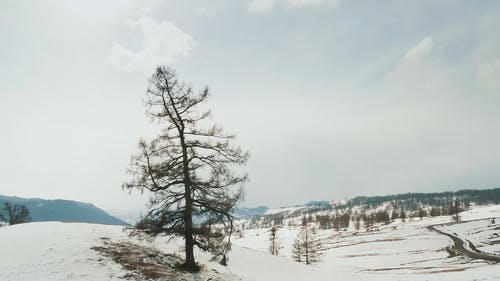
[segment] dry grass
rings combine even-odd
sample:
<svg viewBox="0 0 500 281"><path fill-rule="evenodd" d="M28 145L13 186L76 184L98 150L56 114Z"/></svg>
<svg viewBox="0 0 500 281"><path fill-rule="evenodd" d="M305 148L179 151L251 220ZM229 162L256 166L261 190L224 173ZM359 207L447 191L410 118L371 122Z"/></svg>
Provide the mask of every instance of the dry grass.
<svg viewBox="0 0 500 281"><path fill-rule="evenodd" d="M353 258L360 257L375 256L379 256L382 254L376 253L368 253L364 254L354 254L341 256L344 258Z"/></svg>
<svg viewBox="0 0 500 281"><path fill-rule="evenodd" d="M373 272L389 271L404 270L422 270L431 269L435 269L438 267L430 267L432 266L426 267L411 267L406 266L408 267L395 267L381 268L367 269L362 271Z"/></svg>
<svg viewBox="0 0 500 281"><path fill-rule="evenodd" d="M433 274L438 273L455 272L459 272L464 271L469 267L459 267L453 268L447 267L425 266L416 267L410 266L411 267L406 266L404 267L395 267L383 268L367 269L362 271L369 272L374 272L393 271L406 270L417 271L414 273L419 274Z"/></svg>
<svg viewBox="0 0 500 281"><path fill-rule="evenodd" d="M341 242L331 243L324 248L328 249L332 249L337 248L354 246L362 244L371 243L390 242L406 240L402 237L395 237L393 238L380 239L370 240L366 240L354 242Z"/></svg>
<svg viewBox="0 0 500 281"><path fill-rule="evenodd" d="M428 259L413 261L411 262L401 263L401 266L410 265L421 263L429 262L430 261L444 260L447 258L436 258L432 259Z"/></svg>
<svg viewBox="0 0 500 281"><path fill-rule="evenodd" d="M129 272L123 277L130 280L159 279L174 280L178 280L180 272L179 268L183 260L177 256L163 253L158 250L135 244L128 242L112 242L107 238L101 238L103 245L90 248L109 258L121 265Z"/></svg>
<svg viewBox="0 0 500 281"><path fill-rule="evenodd" d="M424 272L420 272L419 274L431 274L442 273L457 272L461 272L466 270L468 268L463 267L461 268L450 268L437 270Z"/></svg>

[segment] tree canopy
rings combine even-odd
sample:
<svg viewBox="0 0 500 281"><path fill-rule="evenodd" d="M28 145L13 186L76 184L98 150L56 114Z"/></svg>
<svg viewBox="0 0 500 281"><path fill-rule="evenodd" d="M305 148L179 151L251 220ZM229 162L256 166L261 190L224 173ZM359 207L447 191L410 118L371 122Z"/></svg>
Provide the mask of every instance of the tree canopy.
<svg viewBox="0 0 500 281"><path fill-rule="evenodd" d="M20 204L12 204L8 202L7 202L5 203L4 204L4 211L6 212L7 218L0 214L0 218L6 221L10 224L8 225L12 225L30 222L31 220L29 209L25 206Z"/></svg>

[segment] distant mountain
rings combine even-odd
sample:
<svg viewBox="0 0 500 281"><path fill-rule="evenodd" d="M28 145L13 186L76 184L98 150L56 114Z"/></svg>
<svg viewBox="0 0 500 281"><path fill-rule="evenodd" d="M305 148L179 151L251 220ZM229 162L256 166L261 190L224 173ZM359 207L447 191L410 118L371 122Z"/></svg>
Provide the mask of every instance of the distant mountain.
<svg viewBox="0 0 500 281"><path fill-rule="evenodd" d="M30 214L33 222L48 221L79 222L117 225L128 225L127 223L110 215L104 211L89 203L84 203L76 201L55 199L57 200L48 200L35 198L31 199L4 196L0 195L0 213L5 214L3 207L5 201L14 204L23 204L30 210Z"/></svg>
<svg viewBox="0 0 500 281"><path fill-rule="evenodd" d="M293 209L299 209L305 207L317 207L330 206L330 201L309 201L308 203L292 206L287 206L276 208L270 208L266 206L250 207L246 207L238 208L234 211L234 215L239 218L243 218L259 216L284 212L289 211Z"/></svg>
<svg viewBox="0 0 500 281"><path fill-rule="evenodd" d="M328 201L310 201L306 203L305 206L322 206L328 205L332 204ZM302 206L304 205L300 205L298 206Z"/></svg>
<svg viewBox="0 0 500 281"><path fill-rule="evenodd" d="M125 210L121 209L106 209L105 211L112 216L124 221L129 224L131 225L135 225L143 216L148 211L145 207L141 209L129 209Z"/></svg>
<svg viewBox="0 0 500 281"><path fill-rule="evenodd" d="M245 207L239 208L234 211L234 215L237 217L244 217L259 216L264 214L269 208L265 206L258 206L260 207L247 208Z"/></svg>

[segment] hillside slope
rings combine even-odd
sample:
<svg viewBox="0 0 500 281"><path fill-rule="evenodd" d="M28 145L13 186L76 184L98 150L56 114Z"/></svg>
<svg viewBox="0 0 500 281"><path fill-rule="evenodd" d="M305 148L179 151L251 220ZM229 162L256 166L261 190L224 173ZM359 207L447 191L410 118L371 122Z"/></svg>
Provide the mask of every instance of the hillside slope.
<svg viewBox="0 0 500 281"><path fill-rule="evenodd" d="M44 280L48 281L57 280L78 280L82 281L99 280L124 280L124 276L131 276L133 272L129 271L108 257L102 255L94 249L110 243L127 243L131 249L135 245L142 245L160 250L165 253L175 253L182 254L182 240L169 240L162 238L150 242L128 237L122 227L116 226L79 223L41 222L4 227L0 228L0 247L2 251L0 258L0 280L5 281ZM315 280L321 280L319 273L314 268L292 262L250 249L234 246L231 253L228 267L223 267L216 262L210 261L211 254L196 252L198 261L204 265L201 273L176 276L169 280L217 280L221 281L252 280L307 280L316 276ZM144 280L143 277L135 280ZM166 280L160 278L156 280Z"/></svg>
<svg viewBox="0 0 500 281"><path fill-rule="evenodd" d="M3 205L5 202L9 202L13 204L23 204L30 210L30 214L33 222L51 221L80 222L105 224L118 225L127 225L127 223L110 215L104 211L91 204L68 200L48 200L35 198L31 199L3 196L0 195L0 212L3 212Z"/></svg>
<svg viewBox="0 0 500 281"><path fill-rule="evenodd" d="M461 280L465 281L474 280L500 280L500 264L464 255L451 255L449 251L454 249L454 242L444 235L429 231L428 226L445 224L449 233L456 233L462 240L473 241L478 250L500 255L500 245L497 232L500 226L490 226L491 218L500 218L500 204L486 207L477 207L461 213L462 223L452 223L449 216L413 218L404 222L398 219L388 224L378 224L368 231L366 229L356 230L352 227L344 230L324 229L316 229L316 236L321 242L322 255L319 262L312 267L323 278L310 280L426 280ZM268 253L269 241L269 228L246 228L240 237L233 238L233 243L241 247L251 248L262 253ZM293 244L300 230L300 225L284 223L277 231L277 238L282 248L279 253L280 258L292 261L292 250ZM298 278L289 280L308 280Z"/></svg>
<svg viewBox="0 0 500 281"><path fill-rule="evenodd" d="M449 256L445 248L452 244L449 238L426 230L428 225L449 222L448 217L439 217L381 226L379 231L359 233L355 235L350 231L339 233L328 230L319 232L325 247L321 261L313 266L307 266L290 260L291 246L298 229L284 227L278 231L284 247L279 257L267 253L268 240L267 229L247 229L243 237L233 239L234 243L229 255L228 266L224 267L211 260L211 254L196 252L197 259L202 265L202 272L195 274L179 273L164 267L148 268L149 272L169 277L146 278L105 254L111 245L126 246L115 250L123 254L122 258L136 258L140 267L149 262L168 261L172 254L182 256L182 239L169 240L165 237L150 241L129 237L123 227L97 224L51 222L31 223L0 228L0 281L55 280L146 280L178 280L247 281L370 280L375 281L418 280L498 280L500 276L500 265L460 256ZM469 210L461 214L464 220L482 221L480 228L488 230L487 218L500 216L500 205ZM480 226L463 223L449 226L461 228L457 235L467 234L472 241L482 241L483 235L469 231ZM495 251L496 247L488 250Z"/></svg>

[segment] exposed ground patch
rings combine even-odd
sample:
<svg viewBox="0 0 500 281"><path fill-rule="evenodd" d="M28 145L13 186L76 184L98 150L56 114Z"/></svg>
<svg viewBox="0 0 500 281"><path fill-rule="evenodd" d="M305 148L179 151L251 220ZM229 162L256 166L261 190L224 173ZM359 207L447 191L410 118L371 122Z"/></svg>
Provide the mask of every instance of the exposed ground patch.
<svg viewBox="0 0 500 281"><path fill-rule="evenodd" d="M342 242L332 243L325 248L330 249L345 247L353 246L363 244L369 243L388 242L400 241L405 240L405 238L399 237L394 237L396 238L379 239L373 240L369 240L353 242L347 242L349 243ZM341 244L344 243L346 244Z"/></svg>
<svg viewBox="0 0 500 281"><path fill-rule="evenodd" d="M431 274L442 273L457 272L461 272L466 270L468 268L449 268L447 269L443 269L430 271L420 272L417 274Z"/></svg>
<svg viewBox="0 0 500 281"><path fill-rule="evenodd" d="M124 269L128 271L122 278L129 280L202 280L201 275L206 280L225 280L224 275L214 270L208 270L203 267L199 273L191 273L181 270L182 259L178 255L164 253L156 249L128 242L112 242L109 238L103 237L101 246L96 246L91 248L106 257L110 258L115 262L121 265Z"/></svg>
<svg viewBox="0 0 500 281"><path fill-rule="evenodd" d="M417 271L414 273L419 274L439 273L452 272L457 272L464 271L468 268L462 268L464 267L458 268L443 267L427 266L416 267L412 266L406 266L402 267L398 267L378 268L362 270L364 272L376 272L393 271L406 270Z"/></svg>
<svg viewBox="0 0 500 281"><path fill-rule="evenodd" d="M342 256L344 258L355 258L359 257L374 256L379 256L382 254L376 253L368 253L364 254L354 254Z"/></svg>

